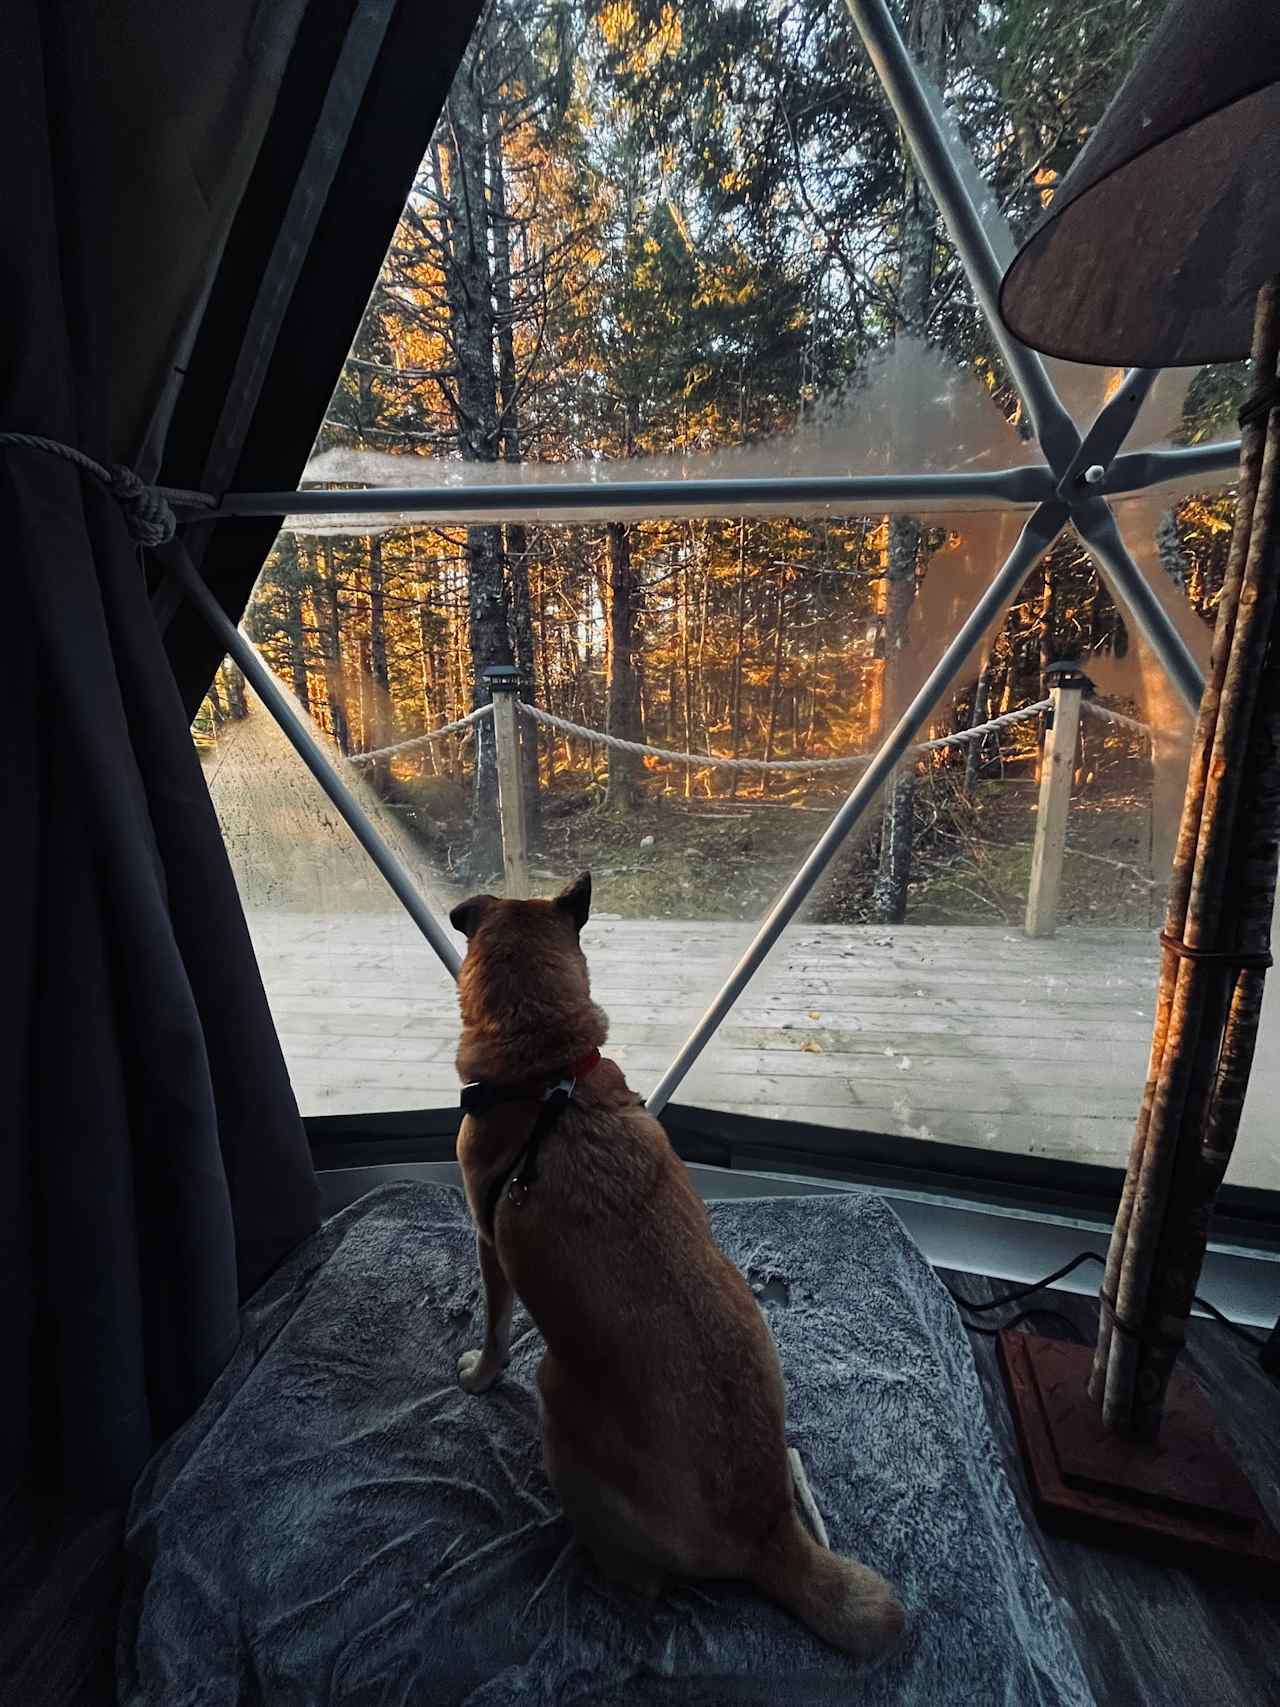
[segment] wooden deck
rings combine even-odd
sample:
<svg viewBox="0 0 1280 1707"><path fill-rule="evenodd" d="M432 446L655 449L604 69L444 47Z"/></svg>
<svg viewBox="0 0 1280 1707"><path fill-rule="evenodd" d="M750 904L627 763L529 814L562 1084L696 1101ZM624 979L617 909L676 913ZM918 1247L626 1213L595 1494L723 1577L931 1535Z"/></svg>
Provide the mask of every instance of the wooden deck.
<svg viewBox="0 0 1280 1707"><path fill-rule="evenodd" d="M1158 960L1151 934L1072 928L1045 942L1000 928L798 926L793 929L755 980L677 1096L700 1106L1051 1156L1124 1164L1147 1061ZM453 1101L458 1020L451 984L407 919L397 913L317 914L251 911L250 923L300 1104L308 1114L423 1108ZM584 935L596 996L612 1017L611 1053L643 1094L657 1081L750 935L751 926L595 919ZM1229 1177L1237 1183L1280 1188L1280 996L1271 991L1241 1140Z"/></svg>

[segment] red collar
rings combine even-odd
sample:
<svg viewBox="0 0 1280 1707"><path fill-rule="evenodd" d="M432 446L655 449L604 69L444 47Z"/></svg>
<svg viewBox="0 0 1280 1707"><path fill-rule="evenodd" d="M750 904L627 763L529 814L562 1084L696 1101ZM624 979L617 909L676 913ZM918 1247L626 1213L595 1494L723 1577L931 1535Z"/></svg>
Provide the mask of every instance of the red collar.
<svg viewBox="0 0 1280 1707"><path fill-rule="evenodd" d="M576 1081L587 1077L600 1063L602 1059L599 1049L594 1049L571 1064L565 1076Z"/></svg>

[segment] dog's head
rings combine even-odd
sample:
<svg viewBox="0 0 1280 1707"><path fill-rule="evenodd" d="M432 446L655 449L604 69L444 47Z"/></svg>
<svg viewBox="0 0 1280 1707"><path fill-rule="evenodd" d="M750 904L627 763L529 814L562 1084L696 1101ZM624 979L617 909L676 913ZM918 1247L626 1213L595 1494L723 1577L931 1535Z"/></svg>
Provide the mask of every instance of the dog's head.
<svg viewBox="0 0 1280 1707"><path fill-rule="evenodd" d="M528 1021L545 1027L590 1005L589 977L578 937L590 914L591 874L584 873L551 900L507 900L483 893L465 900L450 912L450 923L467 938L468 947L459 979L459 995L465 1024L498 1027L519 1017L522 1030Z"/></svg>

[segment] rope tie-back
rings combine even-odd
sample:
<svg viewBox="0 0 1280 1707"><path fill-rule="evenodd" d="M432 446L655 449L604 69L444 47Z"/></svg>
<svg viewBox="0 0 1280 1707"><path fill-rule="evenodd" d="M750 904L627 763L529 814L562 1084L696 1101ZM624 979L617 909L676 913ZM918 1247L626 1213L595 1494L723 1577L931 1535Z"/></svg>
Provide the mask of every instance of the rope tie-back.
<svg viewBox="0 0 1280 1707"><path fill-rule="evenodd" d="M835 758L811 760L767 760L723 757L712 754L677 752L641 742L630 741L583 726L517 700L517 709L532 721L611 749L672 762L733 771L753 772L819 772L869 764L874 754L858 754ZM911 754L920 754L981 740L1000 729L1038 716L1049 708L1051 701L1046 698L1032 705L1009 712L978 725L917 744L907 750Z"/></svg>
<svg viewBox="0 0 1280 1707"><path fill-rule="evenodd" d="M1084 699L1081 704L1084 711L1120 726L1131 729L1147 738L1154 734L1151 726L1139 720L1088 699Z"/></svg>
<svg viewBox="0 0 1280 1707"><path fill-rule="evenodd" d="M18 432L1 432L0 449L13 448L37 450L69 463L95 478L111 492L122 512L131 537L144 546L162 545L173 537L178 523L173 505L196 510L215 507L216 500L207 494L174 488L148 485L131 469L123 465L105 465L74 447L41 435Z"/></svg>
<svg viewBox="0 0 1280 1707"><path fill-rule="evenodd" d="M493 714L493 704L484 704L458 720L407 740L377 749L348 755L350 763L362 764L428 745L451 734L464 732Z"/></svg>

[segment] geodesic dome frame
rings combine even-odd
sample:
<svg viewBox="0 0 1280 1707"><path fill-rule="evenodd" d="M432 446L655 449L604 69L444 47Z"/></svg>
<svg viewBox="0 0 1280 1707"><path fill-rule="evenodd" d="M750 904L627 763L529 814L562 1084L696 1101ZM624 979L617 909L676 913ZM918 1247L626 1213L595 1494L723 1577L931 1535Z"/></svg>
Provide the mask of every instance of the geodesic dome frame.
<svg viewBox="0 0 1280 1707"><path fill-rule="evenodd" d="M389 515L430 517L456 513L462 495L469 510L500 521L536 510L540 516L644 514L661 497L666 505L730 515L766 504L771 510L828 504L854 510L980 499L994 506L1034 505L1017 541L828 826L795 874L647 1100L654 1113L663 1109L963 667L978 641L1006 611L1033 565L1065 527L1074 527L1113 596L1145 639L1181 700L1194 712L1203 682L1195 660L1122 539L1107 499L1236 467L1239 442L1127 453L1123 445L1160 370L1133 369L1091 422L1074 422L1040 357L1007 330L997 309L1002 267L970 188L977 173L958 136L943 120L941 99L908 51L884 0L848 0L849 8L919 169L933 195L1025 409L1044 459L1042 464L994 471L749 479L611 481L607 486L567 481L531 490L521 485L334 491L229 491L209 514L220 521L202 574L180 544L168 547L168 595L185 594L187 606L176 647L203 666L187 674L189 703L223 650L234 657L388 881L441 962L455 975L460 958L450 935L426 904L235 623L248 591L239 567L234 597L220 600L216 567L225 541L255 523L254 539L265 539L267 519ZM209 626L203 635L189 628L193 612Z"/></svg>

